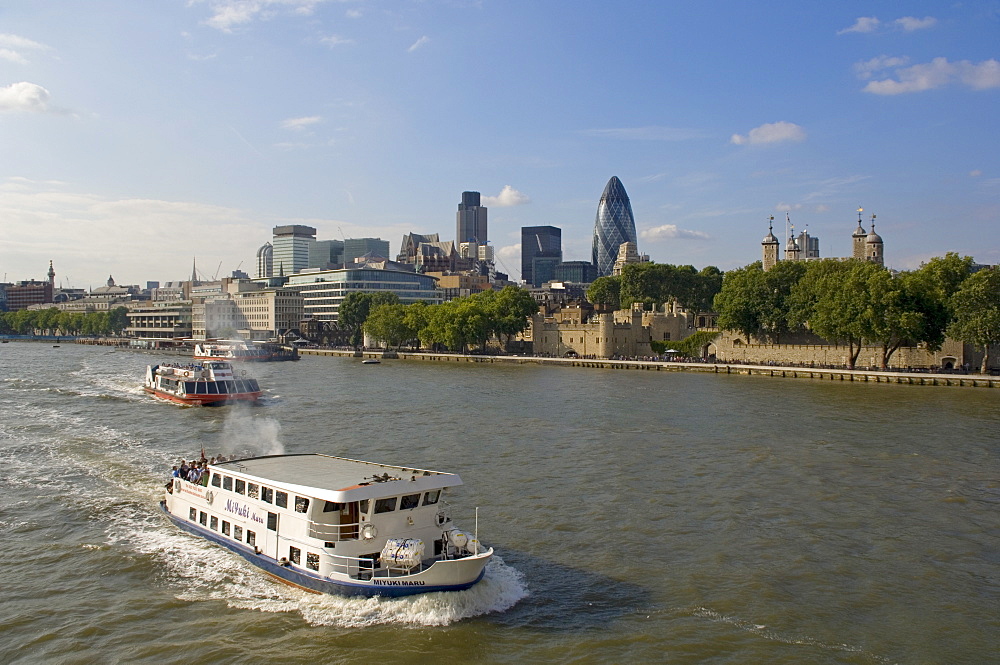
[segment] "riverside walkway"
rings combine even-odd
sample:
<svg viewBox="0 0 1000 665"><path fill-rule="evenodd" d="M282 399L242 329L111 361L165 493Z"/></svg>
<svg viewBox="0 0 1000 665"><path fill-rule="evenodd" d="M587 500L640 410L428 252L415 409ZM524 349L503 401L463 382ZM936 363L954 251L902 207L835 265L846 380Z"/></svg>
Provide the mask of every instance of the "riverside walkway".
<svg viewBox="0 0 1000 665"><path fill-rule="evenodd" d="M317 355L379 359L387 358L439 362L554 365L590 368L649 371L700 372L788 378L804 378L817 380L940 386L1000 388L1000 377L975 374L953 374L918 372L904 372L858 369L840 369L742 364L729 364L722 362L680 362L656 360L630 360L563 358L507 355L503 356L400 351L387 354L381 350L365 350L360 352L341 349L299 349L300 355Z"/></svg>

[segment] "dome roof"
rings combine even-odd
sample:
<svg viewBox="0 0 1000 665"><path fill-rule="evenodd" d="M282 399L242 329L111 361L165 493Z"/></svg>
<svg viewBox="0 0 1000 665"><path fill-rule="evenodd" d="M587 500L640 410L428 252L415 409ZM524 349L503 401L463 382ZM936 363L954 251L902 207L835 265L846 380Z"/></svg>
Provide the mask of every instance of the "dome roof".
<svg viewBox="0 0 1000 665"><path fill-rule="evenodd" d="M772 232L769 231L768 235L764 237L761 244L776 244L779 242Z"/></svg>
<svg viewBox="0 0 1000 665"><path fill-rule="evenodd" d="M872 243L883 244L882 238L876 233L872 230L866 237L866 243Z"/></svg>

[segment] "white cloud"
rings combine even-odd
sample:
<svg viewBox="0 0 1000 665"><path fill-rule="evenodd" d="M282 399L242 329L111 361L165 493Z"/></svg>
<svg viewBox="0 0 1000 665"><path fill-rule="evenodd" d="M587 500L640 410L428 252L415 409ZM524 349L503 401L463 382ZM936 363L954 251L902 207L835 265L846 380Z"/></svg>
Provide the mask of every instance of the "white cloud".
<svg viewBox="0 0 1000 665"><path fill-rule="evenodd" d="M802 141L807 137L804 129L796 124L784 121L773 123L768 123L750 130L747 135L733 134L729 142L738 145L753 144L763 144L790 141Z"/></svg>
<svg viewBox="0 0 1000 665"><path fill-rule="evenodd" d="M978 169L969 172L969 176L972 177L978 177L982 176L982 171Z"/></svg>
<svg viewBox="0 0 1000 665"><path fill-rule="evenodd" d="M656 241L670 239L695 240L706 240L711 237L704 232L682 229L673 224L667 224L641 231L638 235L645 240Z"/></svg>
<svg viewBox="0 0 1000 665"><path fill-rule="evenodd" d="M934 26L937 22L936 18L928 16L922 19L911 17L904 17L897 19L893 22L897 27L907 32L930 28Z"/></svg>
<svg viewBox="0 0 1000 665"><path fill-rule="evenodd" d="M362 11L358 9L350 9L345 12L345 17L354 19L361 18L363 15Z"/></svg>
<svg viewBox="0 0 1000 665"><path fill-rule="evenodd" d="M657 126L646 126L648 127L592 129L582 130L582 134L590 136L615 139L628 140L657 141L680 141L703 138L710 135L703 130Z"/></svg>
<svg viewBox="0 0 1000 665"><path fill-rule="evenodd" d="M28 60L23 51L43 51L48 50L48 47L42 44L20 36L11 34L0 34L0 59L6 60L18 64L28 64Z"/></svg>
<svg viewBox="0 0 1000 665"><path fill-rule="evenodd" d="M354 39L342 37L338 35L331 35L320 39L320 42L332 48L337 46L348 45L352 45L356 43Z"/></svg>
<svg viewBox="0 0 1000 665"><path fill-rule="evenodd" d="M789 212L799 210L803 207L802 204L791 204L782 202L775 205L775 210L779 212Z"/></svg>
<svg viewBox="0 0 1000 665"><path fill-rule="evenodd" d="M307 127L321 122L322 120L321 116L310 116L308 117L292 118L282 121L281 128L297 131L302 131L307 128Z"/></svg>
<svg viewBox="0 0 1000 665"><path fill-rule="evenodd" d="M866 79L870 79L878 72L893 68L905 66L909 63L909 59L905 57L893 57L882 55L866 61L855 63L854 68L859 78Z"/></svg>
<svg viewBox="0 0 1000 665"><path fill-rule="evenodd" d="M514 261L519 261L521 254L521 243L517 243L513 245L505 246L495 250L497 255L502 259Z"/></svg>
<svg viewBox="0 0 1000 665"><path fill-rule="evenodd" d="M876 31L881 23L877 17L859 17L852 26L838 31L837 34L854 33L870 33Z"/></svg>
<svg viewBox="0 0 1000 665"><path fill-rule="evenodd" d="M234 27L246 24L258 19L267 20L284 10L290 10L292 14L303 15L311 15L316 5L327 0L206 0L213 15L203 23L224 32L231 32Z"/></svg>
<svg viewBox="0 0 1000 665"><path fill-rule="evenodd" d="M483 205L487 207L508 207L530 203L530 198L524 194L514 189L509 185L505 185L499 195L494 197L490 196L483 196L481 200Z"/></svg>
<svg viewBox="0 0 1000 665"><path fill-rule="evenodd" d="M44 88L36 84L25 82L19 82L0 89L0 111L22 111L43 113L48 111L49 92Z"/></svg>
<svg viewBox="0 0 1000 665"><path fill-rule="evenodd" d="M872 94L891 95L925 91L939 88L952 84L961 84L976 90L992 89L1000 87L1000 62L994 59L987 60L977 64L969 61L949 62L945 57L938 57L928 63L899 68L893 73L895 78L870 81L863 90Z"/></svg>
<svg viewBox="0 0 1000 665"><path fill-rule="evenodd" d="M422 36L408 48L408 52L413 52L422 47L431 41L427 35Z"/></svg>

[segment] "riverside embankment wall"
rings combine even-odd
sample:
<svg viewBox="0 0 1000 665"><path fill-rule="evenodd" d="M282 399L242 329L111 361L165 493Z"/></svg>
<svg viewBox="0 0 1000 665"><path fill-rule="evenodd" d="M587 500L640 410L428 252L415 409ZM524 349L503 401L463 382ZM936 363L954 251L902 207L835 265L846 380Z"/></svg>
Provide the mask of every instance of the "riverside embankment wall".
<svg viewBox="0 0 1000 665"><path fill-rule="evenodd" d="M590 368L648 371L700 372L786 378L806 378L815 380L938 386L1000 388L1000 376L986 376L974 374L936 374L921 372L897 372L870 370L826 369L764 365L633 360L558 358L527 356L500 356L418 352L390 352L396 358L386 358L381 350L358 351L326 349L300 349L300 355L321 355L386 360L416 360L436 362L557 365Z"/></svg>

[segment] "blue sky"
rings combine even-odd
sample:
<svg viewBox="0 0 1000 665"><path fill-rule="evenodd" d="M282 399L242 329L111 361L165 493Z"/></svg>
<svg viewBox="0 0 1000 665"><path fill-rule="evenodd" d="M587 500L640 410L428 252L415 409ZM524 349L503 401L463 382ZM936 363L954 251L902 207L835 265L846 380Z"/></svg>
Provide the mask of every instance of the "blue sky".
<svg viewBox="0 0 1000 665"><path fill-rule="evenodd" d="M11 0L0 12L0 280L43 279L50 259L63 286L97 287L111 274L119 284L185 279L194 258L205 277L253 270L254 254L276 224L300 223L317 227L319 239L381 236L396 253L403 233L435 233L452 240L461 191L480 191L489 210L489 237L511 278L519 277L519 227L550 224L562 228L565 260L589 260L594 219L600 194L611 175L620 177L632 200L641 251L655 261L731 269L757 260L771 214L782 237L786 219L820 239L823 256L847 255L859 205L876 215L888 265L905 270L950 250L1000 264L1000 2L615 2L263 0L55 1Z"/></svg>

